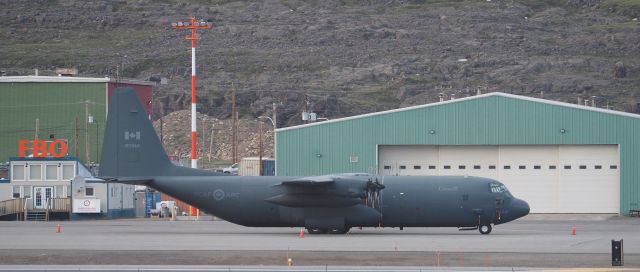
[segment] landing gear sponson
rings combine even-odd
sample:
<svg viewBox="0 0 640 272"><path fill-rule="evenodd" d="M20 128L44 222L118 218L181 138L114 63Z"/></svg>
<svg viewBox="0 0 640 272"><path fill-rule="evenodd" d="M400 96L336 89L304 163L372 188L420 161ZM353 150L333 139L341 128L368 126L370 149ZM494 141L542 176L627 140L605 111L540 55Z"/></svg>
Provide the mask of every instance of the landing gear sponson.
<svg viewBox="0 0 640 272"><path fill-rule="evenodd" d="M331 229L313 228L306 228L309 234L343 234L347 233L350 229L351 228L341 228Z"/></svg>

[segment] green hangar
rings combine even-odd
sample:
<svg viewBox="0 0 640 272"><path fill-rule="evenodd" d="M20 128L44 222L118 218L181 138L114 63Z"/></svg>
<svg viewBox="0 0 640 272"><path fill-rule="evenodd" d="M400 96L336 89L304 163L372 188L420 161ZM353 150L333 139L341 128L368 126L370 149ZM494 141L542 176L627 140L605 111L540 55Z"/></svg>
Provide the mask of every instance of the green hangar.
<svg viewBox="0 0 640 272"><path fill-rule="evenodd" d="M530 204L532 213L605 213L628 214L630 210L640 210L640 140L640 115L579 105L501 93L491 93L477 96L285 128L276 130L277 175L313 175L349 172L366 172L384 175L457 175L480 176L496 179L504 183L516 197L524 199Z"/></svg>
<svg viewBox="0 0 640 272"><path fill-rule="evenodd" d="M66 77L62 76L8 76L0 78L0 155L0 162L5 162L10 157L15 157L19 155L18 140L42 140L47 141L62 140L68 144L68 155L81 159L87 165L93 162L99 162L102 137L105 128L108 100L113 91L118 87L131 87L135 89L148 113L151 114L152 82L133 81L129 80L125 81L107 78Z"/></svg>

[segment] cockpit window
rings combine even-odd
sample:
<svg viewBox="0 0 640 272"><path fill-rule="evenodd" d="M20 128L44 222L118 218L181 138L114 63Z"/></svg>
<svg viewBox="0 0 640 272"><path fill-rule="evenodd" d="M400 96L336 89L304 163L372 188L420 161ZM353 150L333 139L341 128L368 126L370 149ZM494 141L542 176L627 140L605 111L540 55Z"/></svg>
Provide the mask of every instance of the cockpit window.
<svg viewBox="0 0 640 272"><path fill-rule="evenodd" d="M507 187L502 184L494 183L490 183L490 189L492 193L500 193L507 192Z"/></svg>

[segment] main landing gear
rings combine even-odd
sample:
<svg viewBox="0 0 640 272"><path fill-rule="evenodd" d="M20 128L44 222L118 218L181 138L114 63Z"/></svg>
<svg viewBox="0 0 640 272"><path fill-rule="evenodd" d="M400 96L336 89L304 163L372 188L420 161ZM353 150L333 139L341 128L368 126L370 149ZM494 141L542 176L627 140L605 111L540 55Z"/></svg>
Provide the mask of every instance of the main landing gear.
<svg viewBox="0 0 640 272"><path fill-rule="evenodd" d="M330 229L312 228L306 228L309 234L343 234L347 233L350 229L351 228L340 228Z"/></svg>

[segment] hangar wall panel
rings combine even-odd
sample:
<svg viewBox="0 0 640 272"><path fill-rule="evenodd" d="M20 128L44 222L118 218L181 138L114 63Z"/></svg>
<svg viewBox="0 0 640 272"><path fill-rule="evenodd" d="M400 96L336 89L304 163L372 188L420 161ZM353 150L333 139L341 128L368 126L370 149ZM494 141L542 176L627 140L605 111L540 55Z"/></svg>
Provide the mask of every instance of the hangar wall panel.
<svg viewBox="0 0 640 272"><path fill-rule="evenodd" d="M537 99L521 99L516 96L488 94L466 99L455 100L398 110L335 120L320 123L277 130L277 175L311 175L346 172L365 172L376 173L378 168L378 146L389 145L588 145L617 145L619 149L619 189L611 187L619 192L619 211L626 214L630 208L640 208L640 144L635 138L640 132L640 118L603 110L597 111L592 108ZM358 157L357 162L352 162L351 157Z"/></svg>
<svg viewBox="0 0 640 272"><path fill-rule="evenodd" d="M85 156L85 139L84 134L86 130L84 125L85 107L84 101L90 100L89 110L97 124L102 124L101 128L97 125L92 126L89 131L90 135L90 153L92 161L97 161L97 149L100 145L106 117L105 113L105 95L106 87L105 83L0 83L0 125L0 160L7 160L18 155L18 139L25 139L30 140L35 138L36 117L40 125L39 139L48 140L51 133L58 139L69 139L69 154L73 157L75 146L75 118L79 119L78 157L84 160ZM100 142L96 143L96 134Z"/></svg>

